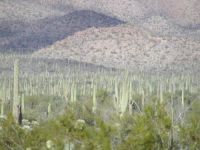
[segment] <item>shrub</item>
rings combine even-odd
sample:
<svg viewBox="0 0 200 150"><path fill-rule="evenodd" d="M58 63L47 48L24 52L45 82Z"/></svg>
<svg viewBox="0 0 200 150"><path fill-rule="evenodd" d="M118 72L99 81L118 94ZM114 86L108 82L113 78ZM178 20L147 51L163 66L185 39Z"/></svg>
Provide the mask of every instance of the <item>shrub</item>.
<svg viewBox="0 0 200 150"><path fill-rule="evenodd" d="M124 139L119 147L120 150L125 150L123 149L130 150L135 149L139 150L143 150L150 149L148 150L159 149L167 149L168 147L168 143L170 139L170 130L172 127L170 118L167 114L163 106L161 105L160 105L155 108L154 106L150 106L146 107L144 113L140 113L136 114L132 118L132 119L128 118L126 122L132 120L132 126L129 126L128 131L129 132L126 132L122 131L128 135L122 135L125 136L121 139ZM127 131L127 130L128 129L124 130Z"/></svg>

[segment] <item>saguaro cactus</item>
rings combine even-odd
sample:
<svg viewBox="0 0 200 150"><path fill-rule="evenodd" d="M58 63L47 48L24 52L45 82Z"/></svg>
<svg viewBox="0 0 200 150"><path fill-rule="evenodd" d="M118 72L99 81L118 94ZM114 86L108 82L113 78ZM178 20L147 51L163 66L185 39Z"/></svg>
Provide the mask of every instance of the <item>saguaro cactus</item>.
<svg viewBox="0 0 200 150"><path fill-rule="evenodd" d="M14 91L13 96L13 116L16 122L18 123L22 122L20 120L21 117L19 116L23 113L20 112L21 110L19 94L19 60L17 60L19 59L15 60L14 65L14 78L13 93Z"/></svg>
<svg viewBox="0 0 200 150"><path fill-rule="evenodd" d="M4 112L4 96L3 91L4 90L0 91L0 95L1 103L1 115L0 116L2 116L3 118Z"/></svg>
<svg viewBox="0 0 200 150"><path fill-rule="evenodd" d="M142 104L142 110L144 110L145 106L144 107L145 103L145 92L143 88L142 93L142 101L141 106Z"/></svg>
<svg viewBox="0 0 200 150"><path fill-rule="evenodd" d="M124 80L122 84L121 95L119 104L120 106L120 117L122 117L126 110L128 105L129 99L128 100L129 96L129 92L128 94L129 90L129 85L126 79L125 82Z"/></svg>
<svg viewBox="0 0 200 150"><path fill-rule="evenodd" d="M164 99L163 98L163 85L164 84L160 83L160 103L163 103Z"/></svg>
<svg viewBox="0 0 200 150"><path fill-rule="evenodd" d="M51 109L51 104L49 102L47 110L47 115L49 116L50 115L52 110Z"/></svg>
<svg viewBox="0 0 200 150"><path fill-rule="evenodd" d="M118 82L116 79L115 82L114 87L115 85L114 90L114 105L117 110L119 110L119 89Z"/></svg>
<svg viewBox="0 0 200 150"><path fill-rule="evenodd" d="M181 91L182 91L181 94L181 102L182 108L184 111L184 86L183 84Z"/></svg>
<svg viewBox="0 0 200 150"><path fill-rule="evenodd" d="M25 112L25 98L24 93L22 93L21 98L21 102L22 114L26 113Z"/></svg>
<svg viewBox="0 0 200 150"><path fill-rule="evenodd" d="M77 98L77 92L76 85L73 81L71 88L71 100L70 98L71 102L76 102Z"/></svg>
<svg viewBox="0 0 200 150"><path fill-rule="evenodd" d="M96 98L97 88L95 84L94 83L93 90L93 108L92 106L93 113L95 113L97 108L97 102Z"/></svg>

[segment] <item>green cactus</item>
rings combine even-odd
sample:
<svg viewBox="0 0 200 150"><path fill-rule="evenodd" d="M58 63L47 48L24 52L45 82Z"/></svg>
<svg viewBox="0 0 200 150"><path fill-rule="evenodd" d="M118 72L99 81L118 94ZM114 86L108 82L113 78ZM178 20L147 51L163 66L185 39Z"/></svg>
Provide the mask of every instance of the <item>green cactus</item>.
<svg viewBox="0 0 200 150"><path fill-rule="evenodd" d="M144 110L145 106L144 107L145 103L145 92L146 91L142 90L142 104L141 102L142 106L142 110Z"/></svg>
<svg viewBox="0 0 200 150"><path fill-rule="evenodd" d="M182 91L181 94L181 102L182 108L184 111L184 104L185 106L184 101L184 86L183 84L181 91Z"/></svg>
<svg viewBox="0 0 200 150"><path fill-rule="evenodd" d="M129 83L128 85L127 80L123 81L121 92L120 103L119 101L120 107L119 105L120 109L121 116L124 114L128 106L129 98Z"/></svg>
<svg viewBox="0 0 200 150"><path fill-rule="evenodd" d="M160 103L163 103L163 85L164 84L160 83Z"/></svg>
<svg viewBox="0 0 200 150"><path fill-rule="evenodd" d="M4 95L2 89L0 92L1 106L1 116L4 116Z"/></svg>
<svg viewBox="0 0 200 150"><path fill-rule="evenodd" d="M50 115L52 111L50 102L48 105L47 112L48 117Z"/></svg>
<svg viewBox="0 0 200 150"><path fill-rule="evenodd" d="M13 93L14 91L13 96L13 110L12 114L13 112L13 116L15 120L15 121L19 123L20 121L20 112L21 114L20 109L21 105L20 107L19 91L19 60L17 60L19 59L15 60L14 65L14 78Z"/></svg>
<svg viewBox="0 0 200 150"><path fill-rule="evenodd" d="M21 101L22 113L23 115L25 112L25 97L23 92L21 96Z"/></svg>
<svg viewBox="0 0 200 150"><path fill-rule="evenodd" d="M73 82L71 86L71 96L70 101L72 102L76 102L77 98L77 91L76 84Z"/></svg>
<svg viewBox="0 0 200 150"><path fill-rule="evenodd" d="M93 86L93 108L92 106L93 113L95 113L97 108L97 102L96 98L97 88L95 84Z"/></svg>

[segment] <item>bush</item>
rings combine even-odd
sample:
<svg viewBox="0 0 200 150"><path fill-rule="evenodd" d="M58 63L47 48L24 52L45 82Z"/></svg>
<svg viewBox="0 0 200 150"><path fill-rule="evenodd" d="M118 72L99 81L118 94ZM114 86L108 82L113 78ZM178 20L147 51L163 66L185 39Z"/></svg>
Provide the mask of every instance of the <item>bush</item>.
<svg viewBox="0 0 200 150"><path fill-rule="evenodd" d="M185 124L181 125L180 130L181 128L180 132L181 144L184 148L187 148L193 150L193 149L196 150L198 148L200 148L200 114L200 103L199 101L195 101L197 102L194 102L191 108L192 109L188 111L190 112L186 115L186 119Z"/></svg>
<svg viewBox="0 0 200 150"><path fill-rule="evenodd" d="M168 147L168 143L170 139L170 131L172 127L171 121L164 108L162 105L156 106L158 107L150 106L146 107L144 113L140 114L135 114L131 119L130 116L127 120L123 120L124 124L126 124L132 120L132 126L129 126L129 127L122 130L123 132L121 133L125 133L127 134L123 135L122 139L124 139L119 147L120 150L125 150L123 149L130 150L135 149L139 150L143 150L150 149L148 150L159 149L167 149Z"/></svg>

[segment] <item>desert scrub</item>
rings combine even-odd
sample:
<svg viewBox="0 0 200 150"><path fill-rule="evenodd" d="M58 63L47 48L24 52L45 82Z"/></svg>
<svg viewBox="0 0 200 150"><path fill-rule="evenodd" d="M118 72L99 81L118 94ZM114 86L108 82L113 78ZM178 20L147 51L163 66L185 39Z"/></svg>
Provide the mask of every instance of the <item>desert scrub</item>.
<svg viewBox="0 0 200 150"><path fill-rule="evenodd" d="M66 106L66 102L61 98L57 96L41 95L37 95L39 96L25 96L25 111L24 118L29 120L32 121L30 120L44 121L47 119L54 118L59 115L63 113L64 112L64 107ZM48 106L50 103L52 112L49 116L48 113ZM61 111L62 109L63 111Z"/></svg>
<svg viewBox="0 0 200 150"><path fill-rule="evenodd" d="M75 150L91 150L95 149L100 150L110 150L111 148L111 137L114 133L114 129L99 118L95 116L94 120L92 120L96 123L92 125L86 123L85 121L85 124L83 119L78 119L73 112L68 110L64 115L59 117L55 120L49 121L36 128L31 131L29 139L27 141L27 146L33 149L33 150L37 150L42 148L45 149L46 143L49 139L50 140L54 143L54 148L57 150L63 150L65 144L68 143L73 143L74 145ZM79 121L82 120L83 124L84 125L80 127L77 127L77 121L81 122Z"/></svg>
<svg viewBox="0 0 200 150"><path fill-rule="evenodd" d="M41 124L40 125L29 130L25 130L21 127L15 123L14 119L10 114L7 119L1 121L0 140L0 149L3 150L13 149L14 150L25 150L26 148L30 148L33 150L45 150L49 149L46 143L51 143L52 149L59 150L63 150L65 145L68 143L73 143L75 150L91 150L95 149L100 150L107 150L111 149L111 136L113 136L114 130L111 126L107 124L99 118L97 117L94 119L95 125L90 125L84 122L84 120L78 119L76 117L72 112L68 111L67 113L57 118L58 119L51 120ZM83 122L82 126L77 126L77 122Z"/></svg>
<svg viewBox="0 0 200 150"><path fill-rule="evenodd" d="M125 150L123 149L130 150L135 149L139 150L143 150L150 149L148 150L157 149L163 149L163 150L168 148L168 143L170 139L170 131L172 127L171 119L170 118L167 114L163 106L159 104L159 106L148 106L145 109L144 113L140 113L136 114L133 116L124 118L123 123L122 125L126 127L121 129L121 139L124 139L119 147L120 150Z"/></svg>
<svg viewBox="0 0 200 150"><path fill-rule="evenodd" d="M11 150L9 149L18 150L25 150L26 141L24 140L27 139L29 137L28 133L24 130L18 125L17 124L12 116L12 115L13 114L9 113L6 119L1 120L0 125L1 126L0 133L0 149L3 150Z"/></svg>
<svg viewBox="0 0 200 150"><path fill-rule="evenodd" d="M183 148L188 148L192 150L196 150L196 149L200 148L200 115L199 117L200 111L200 103L199 101L195 101L192 105L190 109L187 110L189 111L186 116L186 120L184 125L180 125L179 132L180 134L181 144Z"/></svg>
<svg viewBox="0 0 200 150"><path fill-rule="evenodd" d="M55 118L42 122L37 126L26 128L20 126L16 124L11 114L8 115L6 119L1 119L0 124L0 150L6 150L10 149L17 150L26 150L26 148L31 148L31 150L46 150L50 149L55 150L63 150L66 145L72 145L73 150L125 150L144 150L148 149L152 150L157 149L163 150L170 149L188 148L196 150L199 146L199 138L200 133L199 126L199 105L195 104L192 108L193 111L188 115L184 124L179 126L173 126L172 121L165 108L167 107L163 104L147 105L142 112L135 112L131 115L127 112L120 118L118 114L112 114L113 119L106 121L102 115L92 113L92 104L90 104L91 108L86 108L88 103L86 102L92 103L92 100L87 101L81 102L69 103L63 114L58 116ZM172 129L176 129L176 135L173 139L173 143L171 143L172 137L171 138Z"/></svg>

